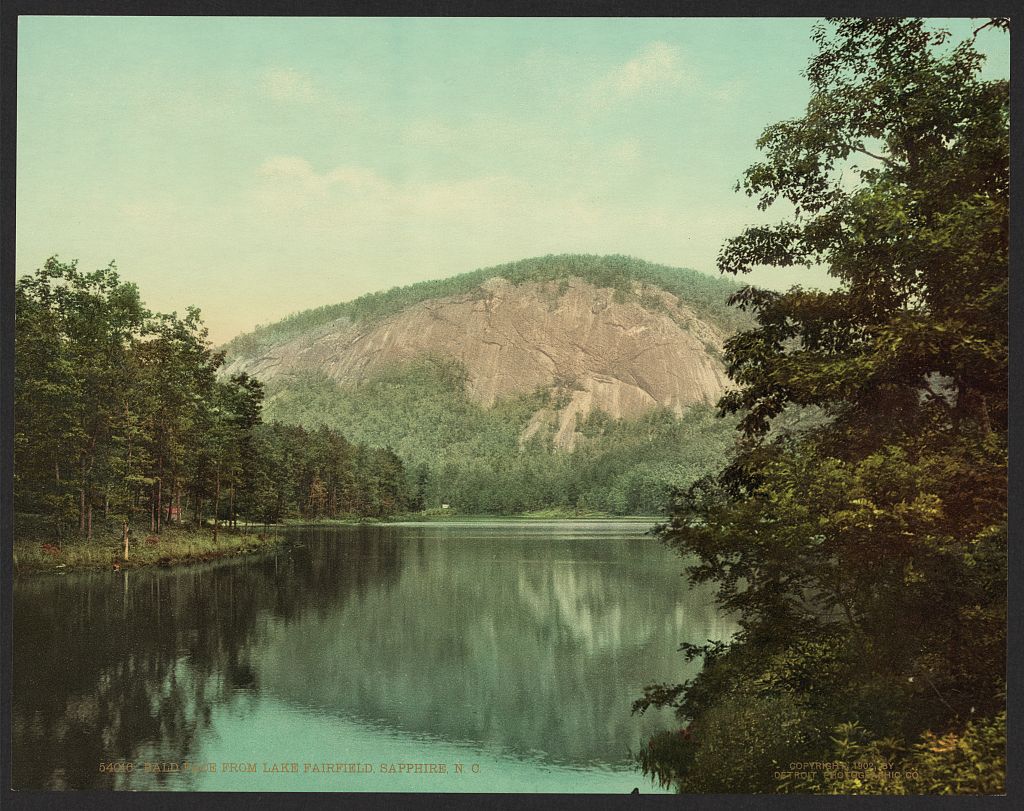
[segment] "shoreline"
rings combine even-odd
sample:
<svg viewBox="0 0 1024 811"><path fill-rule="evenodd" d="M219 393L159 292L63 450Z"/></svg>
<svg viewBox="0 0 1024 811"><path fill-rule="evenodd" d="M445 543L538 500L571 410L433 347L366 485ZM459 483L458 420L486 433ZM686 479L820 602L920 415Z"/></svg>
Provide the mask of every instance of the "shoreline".
<svg viewBox="0 0 1024 811"><path fill-rule="evenodd" d="M402 524L476 522L543 522L547 521L570 522L601 522L620 523L624 522L657 524L667 520L665 515L632 515L549 513L538 512L505 515L495 514L423 514L417 513L397 515L383 518L345 518L309 520L289 519L277 526L291 527L310 526L393 525Z"/></svg>
<svg viewBox="0 0 1024 811"><path fill-rule="evenodd" d="M233 556L270 551L283 545L286 539L274 532L264 534L244 531L256 527L250 526L234 530L220 529L217 541L213 541L211 528L184 529L176 528L165 530L159 535L136 531L130 542L127 561L123 556L123 547L120 539L105 535L89 541L76 538L58 545L36 537L18 541L16 531L12 554L14 576L26 576L84 571L115 571L156 566L175 567Z"/></svg>
<svg viewBox="0 0 1024 811"><path fill-rule="evenodd" d="M664 516L622 516L591 514L572 515L553 511L512 515L407 514L383 518L360 518L305 520L292 519L270 526L266 534L262 533L263 525L242 523L234 530L221 527L217 542L213 541L211 527L166 529L159 535L139 530L134 531L126 561L120 539L106 534L89 541L76 538L57 545L37 535L18 541L16 529L12 553L13 572L16 577L84 571L115 571L155 566L176 567L228 557L271 551L288 543L279 531L287 528L373 525L386 526L440 523L596 522L654 524L664 520Z"/></svg>

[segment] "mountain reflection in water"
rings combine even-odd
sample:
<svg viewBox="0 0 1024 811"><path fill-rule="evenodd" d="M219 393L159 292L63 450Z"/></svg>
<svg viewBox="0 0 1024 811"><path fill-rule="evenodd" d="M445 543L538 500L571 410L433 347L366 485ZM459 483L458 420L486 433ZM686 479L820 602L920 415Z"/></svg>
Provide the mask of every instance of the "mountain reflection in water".
<svg viewBox="0 0 1024 811"><path fill-rule="evenodd" d="M684 679L696 669L677 652L679 642L726 638L734 628L716 614L709 590L688 588L679 559L644 533L646 524L609 522L482 522L444 524L313 527L287 530L297 544L277 554L174 569L19 578L15 587L13 747L15 788L560 791L623 790L645 784L628 755L646 735L673 722L666 713L631 716L630 705L646 683ZM477 782L376 774L316 778L268 773L100 771L100 763L262 761L332 761L344 758L374 764L410 757L483 763Z"/></svg>

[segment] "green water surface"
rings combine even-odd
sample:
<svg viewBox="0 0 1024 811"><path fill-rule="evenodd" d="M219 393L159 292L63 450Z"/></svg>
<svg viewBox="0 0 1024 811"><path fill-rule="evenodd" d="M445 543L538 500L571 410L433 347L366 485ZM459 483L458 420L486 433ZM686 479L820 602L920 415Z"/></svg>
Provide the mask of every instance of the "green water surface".
<svg viewBox="0 0 1024 811"><path fill-rule="evenodd" d="M630 704L650 682L685 680L695 671L677 651L679 643L727 638L734 627L715 612L709 591L688 586L679 560L634 522L529 521L288 528L292 546L274 554L179 568L18 578L15 587L13 748L14 788L308 791L624 792L657 790L635 769L631 754L651 732L676 725L668 712L631 715Z"/></svg>

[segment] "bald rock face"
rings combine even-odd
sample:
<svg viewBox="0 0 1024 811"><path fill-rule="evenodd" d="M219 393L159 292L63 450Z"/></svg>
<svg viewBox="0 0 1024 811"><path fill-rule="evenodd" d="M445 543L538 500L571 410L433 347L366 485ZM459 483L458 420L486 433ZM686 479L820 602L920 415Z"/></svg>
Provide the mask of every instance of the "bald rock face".
<svg viewBox="0 0 1024 811"><path fill-rule="evenodd" d="M576 422L597 408L613 417L633 417L658 406L680 413L691 404L717 402L728 382L721 360L724 336L716 326L700 319L685 302L657 287L635 285L630 297L574 277L564 282L534 282L516 285L496 276L469 293L420 302L395 315L365 325L342 319L283 342L252 357L237 356L229 360L225 373L247 372L265 381L312 372L324 374L343 385L359 384L385 369L427 355L460 361L467 371L469 396L488 407L503 397L554 388L569 395L568 404L559 409L540 409L523 432L524 441L546 424L555 430L555 445L569 449L574 442Z"/></svg>

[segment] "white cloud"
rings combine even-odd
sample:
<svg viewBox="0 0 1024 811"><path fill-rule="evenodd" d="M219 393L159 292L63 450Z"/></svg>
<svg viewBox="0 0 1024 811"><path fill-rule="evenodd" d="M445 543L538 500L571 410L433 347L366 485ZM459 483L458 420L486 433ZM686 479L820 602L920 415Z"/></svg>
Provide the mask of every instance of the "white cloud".
<svg viewBox="0 0 1024 811"><path fill-rule="evenodd" d="M652 87L675 86L682 84L684 76L681 66L679 50L663 42L655 42L650 45L639 55L611 73L607 78L612 87L623 95L632 95Z"/></svg>
<svg viewBox="0 0 1024 811"><path fill-rule="evenodd" d="M680 49L661 40L649 44L637 56L614 68L594 83L589 92L589 100L594 107L606 107L637 97L652 95L670 89L684 87L692 82L692 77L684 67Z"/></svg>
<svg viewBox="0 0 1024 811"><path fill-rule="evenodd" d="M418 182L393 182L367 167L345 165L320 173L304 158L284 155L270 158L259 167L255 198L260 208L274 219L297 215L306 226L319 230L345 226L347 230L375 230L385 225L407 227L470 219L480 220L481 213L490 218L498 208L507 211L516 204L510 196L512 189L522 185L508 178L485 176L456 181Z"/></svg>
<svg viewBox="0 0 1024 811"><path fill-rule="evenodd" d="M716 104L730 104L737 100L747 88L746 80L734 79L716 84L710 84L697 68L687 63L681 49L663 41L655 41L648 45L632 59L610 70L590 85L584 96L585 103L592 111L601 111L636 98L651 97L674 90L697 96Z"/></svg>
<svg viewBox="0 0 1024 811"><path fill-rule="evenodd" d="M747 82L742 79L732 79L709 89L708 94L713 101L728 104L738 100L747 89Z"/></svg>
<svg viewBox="0 0 1024 811"><path fill-rule="evenodd" d="M657 245L656 255L692 254L697 241L700 253L712 256L722 237L720 224L698 223L676 209L625 198L586 182L552 192L549 183L487 173L459 180L392 180L367 167L346 165L319 172L302 157L276 156L260 166L256 185L234 210L236 216L245 218L257 241L294 246L298 254L313 246L337 258L338 263L369 261L397 266L441 263L438 272L451 273L472 268L475 262L502 261L538 254L567 252L628 253L649 256ZM631 159L640 145L624 141L621 159Z"/></svg>
<svg viewBox="0 0 1024 811"><path fill-rule="evenodd" d="M319 94L311 77L306 74L292 68L276 68L268 71L263 78L263 88L267 95L275 101L313 103L319 99Z"/></svg>

